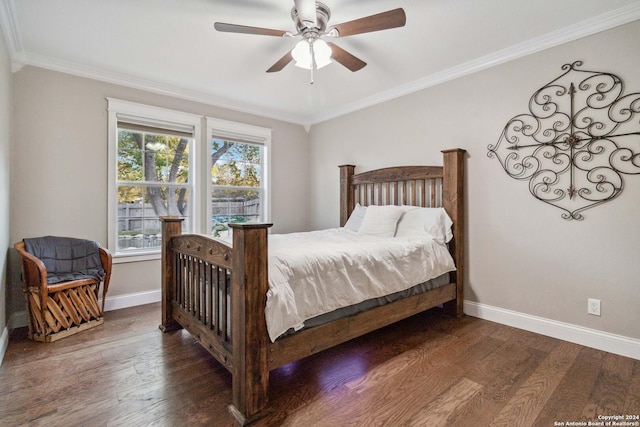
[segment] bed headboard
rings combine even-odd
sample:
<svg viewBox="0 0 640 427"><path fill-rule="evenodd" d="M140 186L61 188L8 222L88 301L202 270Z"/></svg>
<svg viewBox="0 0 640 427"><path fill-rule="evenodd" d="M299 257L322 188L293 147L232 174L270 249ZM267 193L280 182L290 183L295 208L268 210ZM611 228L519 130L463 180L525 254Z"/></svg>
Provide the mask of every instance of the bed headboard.
<svg viewBox="0 0 640 427"><path fill-rule="evenodd" d="M354 165L340 165L340 226L344 226L357 202L364 206L373 205L410 205L424 207L444 207L454 224L454 237L448 245L457 267L454 278L458 286L457 308L451 307L458 314L462 314L462 291L464 276L464 243L465 235L464 202L464 158L466 151L462 149L443 150L443 166L403 166L378 169L356 174Z"/></svg>

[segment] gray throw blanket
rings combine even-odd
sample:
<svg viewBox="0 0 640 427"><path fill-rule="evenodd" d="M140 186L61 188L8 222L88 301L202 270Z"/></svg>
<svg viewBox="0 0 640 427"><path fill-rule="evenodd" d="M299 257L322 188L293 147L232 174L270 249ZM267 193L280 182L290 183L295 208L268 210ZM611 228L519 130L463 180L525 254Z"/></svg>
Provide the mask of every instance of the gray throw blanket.
<svg viewBox="0 0 640 427"><path fill-rule="evenodd" d="M44 236L45 237L23 239L26 251L43 261L47 271L47 283L52 284L67 281L85 279L95 279L99 281L106 275L102 267L98 243L93 241L66 237Z"/></svg>

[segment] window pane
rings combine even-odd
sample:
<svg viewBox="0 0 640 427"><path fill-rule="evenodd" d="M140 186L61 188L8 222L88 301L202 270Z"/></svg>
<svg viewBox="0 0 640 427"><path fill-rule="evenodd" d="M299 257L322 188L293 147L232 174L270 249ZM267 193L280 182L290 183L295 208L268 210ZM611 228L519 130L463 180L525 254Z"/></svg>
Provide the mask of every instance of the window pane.
<svg viewBox="0 0 640 427"><path fill-rule="evenodd" d="M262 169L263 157L263 146L255 144L227 141L213 138L212 141L212 150L211 154L213 162L211 177L213 185L228 186L250 187L261 188L263 168Z"/></svg>
<svg viewBox="0 0 640 427"><path fill-rule="evenodd" d="M183 229L188 229L188 187L123 186L118 186L118 234L117 251L125 251L155 248L161 248L161 225L159 217L169 215L186 216L187 220L183 224Z"/></svg>
<svg viewBox="0 0 640 427"><path fill-rule="evenodd" d="M189 164L189 138L165 135L148 132L143 132L118 129L118 181L184 183L188 182Z"/></svg>
<svg viewBox="0 0 640 427"><path fill-rule="evenodd" d="M228 189L214 189L212 192L211 204L212 202L212 231L215 236L220 231L226 230L226 223L233 223L256 222L261 220L261 215L262 211L261 207L262 191L250 189L238 189L234 190Z"/></svg>
<svg viewBox="0 0 640 427"><path fill-rule="evenodd" d="M117 157L118 181L143 181L143 172L142 153L139 145L133 132L118 130L118 153Z"/></svg>
<svg viewBox="0 0 640 427"><path fill-rule="evenodd" d="M145 136L145 177L147 181L156 180L160 182L177 183L188 183L189 161L188 145L189 139L169 136L159 135L147 133Z"/></svg>

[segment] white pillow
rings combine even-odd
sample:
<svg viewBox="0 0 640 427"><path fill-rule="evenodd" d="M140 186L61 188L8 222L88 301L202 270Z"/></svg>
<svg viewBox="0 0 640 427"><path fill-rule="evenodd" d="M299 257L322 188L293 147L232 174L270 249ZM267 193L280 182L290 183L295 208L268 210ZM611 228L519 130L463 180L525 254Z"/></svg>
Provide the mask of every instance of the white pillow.
<svg viewBox="0 0 640 427"><path fill-rule="evenodd" d="M399 219L403 212L402 207L390 205L384 206L371 205L367 207L359 232L361 233L379 236L382 237L393 237L395 234L397 224Z"/></svg>
<svg viewBox="0 0 640 427"><path fill-rule="evenodd" d="M403 214L398 223L395 237L403 237L428 234L435 240L442 243L447 243L453 238L452 227L453 223L444 208L432 208L408 207L402 207L405 209Z"/></svg>
<svg viewBox="0 0 640 427"><path fill-rule="evenodd" d="M360 228L366 212L366 208L358 203L355 207L344 226L344 228L348 229L352 231L358 232Z"/></svg>

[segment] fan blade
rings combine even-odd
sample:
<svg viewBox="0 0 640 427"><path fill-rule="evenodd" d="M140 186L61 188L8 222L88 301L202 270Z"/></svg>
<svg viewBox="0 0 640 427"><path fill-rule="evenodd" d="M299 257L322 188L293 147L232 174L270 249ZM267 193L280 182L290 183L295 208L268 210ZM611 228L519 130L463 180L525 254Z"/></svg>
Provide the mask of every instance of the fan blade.
<svg viewBox="0 0 640 427"><path fill-rule="evenodd" d="M371 32L400 27L404 26L406 22L406 14L402 8L396 9L347 22L333 26L338 32L338 36L341 37L364 33Z"/></svg>
<svg viewBox="0 0 640 427"><path fill-rule="evenodd" d="M268 73L281 71L286 65L293 60L292 56L291 51L289 51L280 59L266 71Z"/></svg>
<svg viewBox="0 0 640 427"><path fill-rule="evenodd" d="M317 27L317 20L316 7L315 0L294 0L296 10L301 22L308 28L312 28Z"/></svg>
<svg viewBox="0 0 640 427"><path fill-rule="evenodd" d="M287 33L287 31L270 29L232 24L217 22L213 25L217 31L225 32L238 33L257 35L277 36L282 37Z"/></svg>
<svg viewBox="0 0 640 427"><path fill-rule="evenodd" d="M331 42L326 43L329 45L332 51L331 58L337 62L341 64L353 72L357 71L365 67L368 64Z"/></svg>

